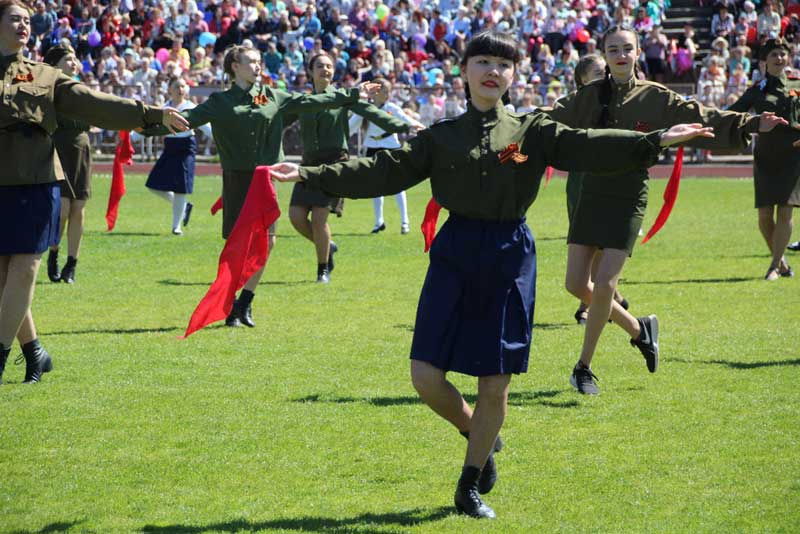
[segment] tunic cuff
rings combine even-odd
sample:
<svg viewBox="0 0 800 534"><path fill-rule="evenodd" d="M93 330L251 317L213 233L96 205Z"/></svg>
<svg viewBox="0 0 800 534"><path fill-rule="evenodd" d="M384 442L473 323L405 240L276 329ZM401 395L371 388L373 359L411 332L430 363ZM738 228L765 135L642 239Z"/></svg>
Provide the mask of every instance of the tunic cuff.
<svg viewBox="0 0 800 534"><path fill-rule="evenodd" d="M744 126L744 131L749 134L753 134L758 133L760 124L760 115L754 115L747 120Z"/></svg>
<svg viewBox="0 0 800 534"><path fill-rule="evenodd" d="M661 138L663 134L668 130L665 129L659 129L661 130L656 130L645 135L644 140L651 145L652 150L652 154L653 164L657 162L660 155L668 148L661 145Z"/></svg>
<svg viewBox="0 0 800 534"><path fill-rule="evenodd" d="M155 126L161 125L163 121L163 115L164 113L162 109L144 105L139 100L138 104L142 107L143 127L148 128Z"/></svg>

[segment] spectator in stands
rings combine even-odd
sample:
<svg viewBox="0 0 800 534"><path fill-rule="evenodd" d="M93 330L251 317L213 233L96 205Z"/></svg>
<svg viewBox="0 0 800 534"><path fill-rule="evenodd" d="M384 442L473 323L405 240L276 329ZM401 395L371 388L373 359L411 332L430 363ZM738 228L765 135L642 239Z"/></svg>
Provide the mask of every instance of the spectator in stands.
<svg viewBox="0 0 800 534"><path fill-rule="evenodd" d="M669 46L666 36L662 34L660 26L655 26L644 41L643 46L647 68L647 72L650 79L662 84L667 71L667 53Z"/></svg>
<svg viewBox="0 0 800 534"><path fill-rule="evenodd" d="M718 12L713 16L711 24L711 34L716 37L721 37L727 40L731 40L736 26L733 15L729 11L727 5L721 5Z"/></svg>
<svg viewBox="0 0 800 534"><path fill-rule="evenodd" d="M654 24L645 7L639 7L636 11L636 15L633 24L633 26L641 38L644 38L648 33L652 31Z"/></svg>
<svg viewBox="0 0 800 534"><path fill-rule="evenodd" d="M762 13L758 15L757 24L757 32L759 36L767 36L767 38L776 38L780 36L781 22L781 17L774 9L773 0L767 0L764 5Z"/></svg>
<svg viewBox="0 0 800 534"><path fill-rule="evenodd" d="M608 6L604 3L598 3L595 12L589 20L587 27L594 37L597 38L606 32L611 26L614 23L608 13Z"/></svg>

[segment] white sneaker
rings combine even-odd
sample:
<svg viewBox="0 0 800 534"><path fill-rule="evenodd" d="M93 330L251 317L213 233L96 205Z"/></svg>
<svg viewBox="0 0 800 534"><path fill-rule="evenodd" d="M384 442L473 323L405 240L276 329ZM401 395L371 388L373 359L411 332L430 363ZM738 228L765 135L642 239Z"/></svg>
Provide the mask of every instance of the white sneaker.
<svg viewBox="0 0 800 534"><path fill-rule="evenodd" d="M172 234L179 236L184 234L180 228L176 228L172 230Z"/></svg>
<svg viewBox="0 0 800 534"><path fill-rule="evenodd" d="M410 231L409 225L407 224L402 224L400 233L403 235L408 234Z"/></svg>

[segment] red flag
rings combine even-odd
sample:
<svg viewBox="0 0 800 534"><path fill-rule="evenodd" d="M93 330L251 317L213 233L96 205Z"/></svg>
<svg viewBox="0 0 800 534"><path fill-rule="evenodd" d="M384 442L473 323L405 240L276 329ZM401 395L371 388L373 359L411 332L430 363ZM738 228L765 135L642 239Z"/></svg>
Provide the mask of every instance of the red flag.
<svg viewBox="0 0 800 534"><path fill-rule="evenodd" d="M442 206L432 197L426 207L424 218L421 225L421 230L424 237L425 245L424 252L427 253L430 249L435 236L438 216Z"/></svg>
<svg viewBox="0 0 800 534"><path fill-rule="evenodd" d="M545 179L545 186L547 186L550 182L552 178L554 170L552 166L547 166L546 170Z"/></svg>
<svg viewBox="0 0 800 534"><path fill-rule="evenodd" d="M268 256L268 236L269 228L280 216L275 190L270 179L269 166L258 166L255 171L242 209L220 255L217 277L193 313L186 331L182 338L186 338L194 332L212 323L226 318L232 308L236 291L243 287L249 278L266 264Z"/></svg>
<svg viewBox="0 0 800 534"><path fill-rule="evenodd" d="M109 232L114 229L116 222L120 200L125 194L124 172L123 165L128 165L132 164L132 157L135 153L130 138L130 131L119 131L119 141L116 148L112 169L112 179L106 216L107 228Z"/></svg>
<svg viewBox="0 0 800 534"><path fill-rule="evenodd" d="M669 217L677 198L682 170L684 147L680 146L677 152L676 157L670 178L663 194L664 203L652 227L642 241L642 245L652 238L664 225Z"/></svg>
<svg viewBox="0 0 800 534"><path fill-rule="evenodd" d="M223 203L221 195L215 202L212 206L210 211L212 216L216 215L217 212L223 208Z"/></svg>

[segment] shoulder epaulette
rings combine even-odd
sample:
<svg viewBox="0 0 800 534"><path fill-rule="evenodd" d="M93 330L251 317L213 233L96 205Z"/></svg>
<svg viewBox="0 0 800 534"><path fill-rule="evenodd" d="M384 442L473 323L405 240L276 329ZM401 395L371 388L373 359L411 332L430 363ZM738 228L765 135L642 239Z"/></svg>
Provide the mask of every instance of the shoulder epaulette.
<svg viewBox="0 0 800 534"><path fill-rule="evenodd" d="M447 117L439 119L433 123L430 127L440 126L440 125L452 123L462 116L460 114L459 116L453 117Z"/></svg>

